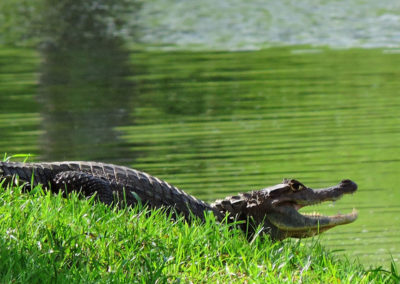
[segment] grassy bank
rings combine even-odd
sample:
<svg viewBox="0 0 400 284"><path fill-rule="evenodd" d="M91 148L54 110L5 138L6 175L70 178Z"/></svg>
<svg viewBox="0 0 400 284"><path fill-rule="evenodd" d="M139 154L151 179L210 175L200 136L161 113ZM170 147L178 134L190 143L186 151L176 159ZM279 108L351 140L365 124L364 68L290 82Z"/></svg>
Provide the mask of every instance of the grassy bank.
<svg viewBox="0 0 400 284"><path fill-rule="evenodd" d="M173 282L177 281L198 283L203 282L242 282L270 283L274 282L331 283L383 283L399 281L396 271L388 272L378 269L366 271L361 265L335 256L324 249L316 241L310 246L297 241L289 241L272 243L267 238L255 238L252 242L248 242L241 232L224 225L215 223L211 215L205 224L195 224L189 225L182 220L171 221L168 215L159 210L150 212L136 208L128 210L114 210L90 200L80 200L75 194L66 199L58 195L43 192L40 187L36 187L31 193L24 193L17 187L6 188L0 187L0 282L35 283L62 282L107 282L152 283Z"/></svg>

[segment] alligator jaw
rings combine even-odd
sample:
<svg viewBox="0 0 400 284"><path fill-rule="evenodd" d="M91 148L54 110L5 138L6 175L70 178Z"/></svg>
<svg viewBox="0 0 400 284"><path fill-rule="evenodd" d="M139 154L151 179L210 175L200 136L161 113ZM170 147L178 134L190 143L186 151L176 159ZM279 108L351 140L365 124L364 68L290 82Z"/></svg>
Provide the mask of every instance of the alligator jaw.
<svg viewBox="0 0 400 284"><path fill-rule="evenodd" d="M349 180L343 180L337 185L331 187L320 189L315 190L307 187L295 180L284 180L283 184L291 188L291 191L287 193L272 197L272 205L276 206L280 206L284 204L292 204L298 209L308 205L312 205L327 201L335 201L341 198L345 194L350 194L354 193L357 189L357 184ZM270 190L265 194L269 195Z"/></svg>
<svg viewBox="0 0 400 284"><path fill-rule="evenodd" d="M279 229L281 235L285 238L289 237L298 238L302 238L314 236L338 225L342 225L350 223L356 220L358 215L357 211L354 208L352 213L346 214L339 214L331 216L324 216L317 214L311 215L299 213L293 206L285 206L280 208L280 213L273 213L268 215L268 218L271 223Z"/></svg>

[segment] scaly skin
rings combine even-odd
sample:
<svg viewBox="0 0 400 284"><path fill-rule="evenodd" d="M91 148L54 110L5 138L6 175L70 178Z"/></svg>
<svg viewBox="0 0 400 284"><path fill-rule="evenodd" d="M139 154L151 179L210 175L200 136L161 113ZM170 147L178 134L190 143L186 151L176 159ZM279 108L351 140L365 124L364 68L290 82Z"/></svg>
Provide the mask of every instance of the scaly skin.
<svg viewBox="0 0 400 284"><path fill-rule="evenodd" d="M285 180L280 184L260 190L229 197L216 201L210 205L157 178L136 170L125 167L95 162L64 162L42 163L22 163L0 162L0 179L12 180L17 176L21 180L27 183L33 182L33 186L40 184L54 192L65 191L78 191L88 197L96 193L97 198L102 202L111 205L118 203L133 206L139 201L153 208L167 208L184 215L188 221L192 215L204 220L205 211L212 211L217 219L221 222L227 214L230 221L239 220L243 221L241 228L250 236L254 234L257 227L261 225L261 232L269 234L273 239L279 240L289 237L301 238L315 235L335 226L352 222L357 218L356 211L350 214L327 217L303 215L297 212L301 207L331 200L337 200L344 194L355 192L357 188L356 184L349 180L342 181L339 185L325 189L315 190L307 187L295 180Z"/></svg>

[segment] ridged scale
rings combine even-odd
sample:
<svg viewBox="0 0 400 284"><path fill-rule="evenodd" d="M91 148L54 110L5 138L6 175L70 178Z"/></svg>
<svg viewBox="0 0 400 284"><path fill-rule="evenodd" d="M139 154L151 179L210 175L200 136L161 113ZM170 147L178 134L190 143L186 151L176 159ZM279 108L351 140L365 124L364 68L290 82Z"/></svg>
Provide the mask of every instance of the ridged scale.
<svg viewBox="0 0 400 284"><path fill-rule="evenodd" d="M20 180L30 183L33 175L34 185L41 184L48 188L55 188L56 186L54 179L58 173L71 171L85 173L109 182L112 190L122 200L126 200L127 205L133 205L137 203L137 199L132 192L139 196L143 204L147 204L154 208L167 207L173 207L177 211L187 216L191 213L203 219L205 211L213 211L220 220L222 215L206 203L163 181L144 172L122 166L95 162L68 162L34 163L0 162L0 177L7 177L18 176Z"/></svg>

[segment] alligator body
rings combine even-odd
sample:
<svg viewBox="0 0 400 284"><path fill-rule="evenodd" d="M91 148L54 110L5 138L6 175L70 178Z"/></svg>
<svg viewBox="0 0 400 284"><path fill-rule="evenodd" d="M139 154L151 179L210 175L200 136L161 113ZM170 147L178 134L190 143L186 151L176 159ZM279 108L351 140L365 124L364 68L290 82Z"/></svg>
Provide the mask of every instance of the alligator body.
<svg viewBox="0 0 400 284"><path fill-rule="evenodd" d="M206 211L212 211L217 219L221 222L227 214L230 221L241 220L241 228L251 234L261 224L263 233L269 234L273 239L278 240L290 237L300 238L313 236L336 226L353 222L357 218L357 214L354 210L349 214L339 214L334 216L310 215L301 214L297 211L304 206L316 204L325 201L334 201L349 193L354 193L358 186L350 180L344 180L337 185L324 189L314 190L295 180L285 180L279 184L259 190L228 197L210 204L202 201L157 178L136 170L121 166L95 162L68 162L34 163L0 162L0 179L9 182L17 179L26 183L26 188L40 184L54 192L77 191L88 197L95 194L100 201L110 205L121 203L132 206L140 202L152 208L169 208L189 219L193 216L203 219Z"/></svg>

